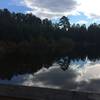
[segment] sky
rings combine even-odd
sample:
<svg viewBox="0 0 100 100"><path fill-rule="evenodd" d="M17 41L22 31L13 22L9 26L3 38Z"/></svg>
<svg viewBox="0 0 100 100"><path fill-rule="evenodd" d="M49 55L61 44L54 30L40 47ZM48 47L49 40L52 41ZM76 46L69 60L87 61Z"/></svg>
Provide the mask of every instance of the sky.
<svg viewBox="0 0 100 100"><path fill-rule="evenodd" d="M88 25L95 22L98 23L100 23L100 0L0 0L0 9L7 8L12 12L17 12L28 13L32 13L41 18L47 18L54 19L58 18L62 16L68 16L70 20L71 24L72 23L87 24Z"/></svg>

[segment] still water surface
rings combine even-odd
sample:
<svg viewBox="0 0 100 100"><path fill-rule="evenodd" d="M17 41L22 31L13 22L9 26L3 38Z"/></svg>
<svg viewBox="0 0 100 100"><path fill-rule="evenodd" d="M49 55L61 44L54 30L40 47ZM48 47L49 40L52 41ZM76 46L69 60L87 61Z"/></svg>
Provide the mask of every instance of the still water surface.
<svg viewBox="0 0 100 100"><path fill-rule="evenodd" d="M15 75L10 79L12 80L6 80L6 79L4 80L0 79L0 83L7 84L14 84L18 85L33 86L44 87L60 89L70 89L86 91L93 91L100 92L100 60L90 61L87 57L84 61L80 59L80 60L71 61L71 62L68 69L66 70L62 70L60 66L56 63L54 63L51 67L47 68L44 68L44 67L37 71L37 72L30 74L16 75L15 77Z"/></svg>

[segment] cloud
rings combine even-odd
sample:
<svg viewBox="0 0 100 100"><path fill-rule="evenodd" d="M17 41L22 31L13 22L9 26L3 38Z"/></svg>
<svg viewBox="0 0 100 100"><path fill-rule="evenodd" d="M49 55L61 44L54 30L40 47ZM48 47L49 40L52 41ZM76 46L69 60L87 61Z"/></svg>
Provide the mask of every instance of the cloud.
<svg viewBox="0 0 100 100"><path fill-rule="evenodd" d="M100 20L100 15L99 14L92 13L89 15L93 18L98 19Z"/></svg>
<svg viewBox="0 0 100 100"><path fill-rule="evenodd" d="M10 8L15 11L18 10L16 11L21 11L16 9L13 6L21 7L19 8L23 11L21 12L32 13L39 17L44 18L48 17L49 18L56 17L60 17L64 15L67 16L71 16L71 15L73 16L74 15L78 17L83 13L86 17L87 15L88 20L91 19L90 21L95 19L100 20L100 5L99 7L100 1L98 0L92 0L94 1L88 0L41 0L43 1L39 0L7 0L9 1L3 0L5 1L1 1L0 8L5 8L3 7Z"/></svg>
<svg viewBox="0 0 100 100"><path fill-rule="evenodd" d="M83 24L87 24L89 22L85 20L80 20L77 22L75 22L82 25Z"/></svg>
<svg viewBox="0 0 100 100"><path fill-rule="evenodd" d="M69 12L75 13L74 10L76 9L77 5L78 5L76 1L72 0L41 0L43 1L39 0L25 0L21 1L21 3L22 4L27 7L32 9L31 10L26 12L33 12L31 13L35 14L40 17L49 17L50 18L56 16L68 15L69 13L72 14Z"/></svg>
<svg viewBox="0 0 100 100"><path fill-rule="evenodd" d="M100 2L99 0L91 0L93 1L89 0L75 0L81 5L79 6L78 7L77 11L82 12L87 16L89 17L87 18L96 18L96 19L100 18L100 4L99 6Z"/></svg>
<svg viewBox="0 0 100 100"><path fill-rule="evenodd" d="M30 12L38 16L43 18L46 17L51 18L56 16L60 17L59 16L67 15L65 16L72 15L79 15L80 12L85 14L88 18L94 18L99 19L100 17L100 12L99 14L100 8L99 6L100 2L99 0L92 1L90 0L83 0L85 1L81 0L41 0L43 1L39 0L20 0L21 5L23 5L29 8L30 8L32 9L26 12L30 13Z"/></svg>

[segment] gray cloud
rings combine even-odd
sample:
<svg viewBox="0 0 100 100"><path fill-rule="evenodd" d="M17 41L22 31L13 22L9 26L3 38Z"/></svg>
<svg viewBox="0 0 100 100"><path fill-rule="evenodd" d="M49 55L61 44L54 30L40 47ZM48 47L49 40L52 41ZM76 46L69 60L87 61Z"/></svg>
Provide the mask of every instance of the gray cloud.
<svg viewBox="0 0 100 100"><path fill-rule="evenodd" d="M56 15L60 16L66 14L71 12L69 11L74 11L78 5L76 1L72 0L41 0L43 1L39 0L24 0L23 4L29 8L33 9L32 10L27 12L34 12L32 13L45 17L47 17L58 16Z"/></svg>
<svg viewBox="0 0 100 100"><path fill-rule="evenodd" d="M100 15L95 14L91 13L93 14L90 14L91 18L100 19Z"/></svg>
<svg viewBox="0 0 100 100"><path fill-rule="evenodd" d="M77 3L75 1L71 0L42 0L42 3L41 0L35 0L35 2L34 4L34 0L32 0L33 2L33 7L34 5L40 8L45 8L53 12L64 12L68 11L68 12L74 9Z"/></svg>

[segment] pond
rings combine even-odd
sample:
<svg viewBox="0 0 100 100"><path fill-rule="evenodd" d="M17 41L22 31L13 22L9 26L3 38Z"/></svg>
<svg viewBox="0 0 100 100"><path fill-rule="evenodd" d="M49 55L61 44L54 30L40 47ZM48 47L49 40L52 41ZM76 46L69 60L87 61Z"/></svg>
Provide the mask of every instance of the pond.
<svg viewBox="0 0 100 100"><path fill-rule="evenodd" d="M70 62L69 66L67 70L63 70L59 64L55 62L48 68L43 67L36 72L34 73L30 73L14 75L12 77L10 80L6 79L0 79L0 83L2 84L6 84L23 85L28 86L43 87L50 88L63 89L67 89L81 91L93 91L100 92L100 61L99 59L94 61L93 60L89 60L87 56L85 60L80 60L82 59L76 60L70 61Z"/></svg>

